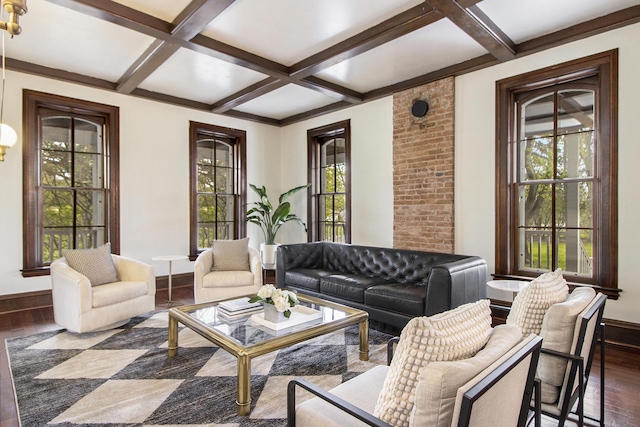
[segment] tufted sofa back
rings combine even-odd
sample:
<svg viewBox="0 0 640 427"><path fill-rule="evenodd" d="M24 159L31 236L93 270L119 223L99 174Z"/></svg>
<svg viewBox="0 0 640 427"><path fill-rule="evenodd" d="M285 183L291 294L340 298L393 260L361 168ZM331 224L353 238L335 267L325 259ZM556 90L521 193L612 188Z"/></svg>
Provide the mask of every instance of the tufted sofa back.
<svg viewBox="0 0 640 427"><path fill-rule="evenodd" d="M359 274L370 277L382 278L389 281L404 283L421 283L426 285L431 269L438 265L467 258L463 255L446 254L388 248L372 247L326 242L318 242L305 244L281 245L278 251L278 258L285 270L300 269L323 269L342 272L348 274Z"/></svg>

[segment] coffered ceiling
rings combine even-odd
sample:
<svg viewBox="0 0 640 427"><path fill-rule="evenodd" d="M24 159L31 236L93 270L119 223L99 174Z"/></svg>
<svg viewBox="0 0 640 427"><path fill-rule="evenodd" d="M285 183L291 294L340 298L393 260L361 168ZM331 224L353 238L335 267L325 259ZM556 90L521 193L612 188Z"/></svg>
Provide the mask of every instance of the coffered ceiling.
<svg viewBox="0 0 640 427"><path fill-rule="evenodd" d="M7 68L136 96L280 126L375 99L447 76L461 74L640 21L640 0L235 0L28 0L28 13L20 18L23 33L5 41Z"/></svg>

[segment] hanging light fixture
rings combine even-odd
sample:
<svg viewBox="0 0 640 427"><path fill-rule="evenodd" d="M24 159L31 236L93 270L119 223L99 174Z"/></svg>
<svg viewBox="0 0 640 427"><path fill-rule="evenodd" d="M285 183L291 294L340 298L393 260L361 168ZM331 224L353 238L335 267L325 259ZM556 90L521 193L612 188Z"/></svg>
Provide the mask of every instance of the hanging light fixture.
<svg viewBox="0 0 640 427"><path fill-rule="evenodd" d="M17 132L11 127L3 122L4 97L5 87L5 58L4 31L2 34L2 82L0 98L0 161L4 161L4 157L6 150L14 146L17 141ZM12 36L20 34L21 28L18 22L18 17L27 12L26 0L2 0L2 8L6 10L9 14L8 22L0 21L0 29L6 30Z"/></svg>
<svg viewBox="0 0 640 427"><path fill-rule="evenodd" d="M20 16L27 12L26 0L2 0L2 8L6 10L9 14L9 20L6 22L0 21L0 29L5 30L13 36L21 33L21 28L18 22Z"/></svg>

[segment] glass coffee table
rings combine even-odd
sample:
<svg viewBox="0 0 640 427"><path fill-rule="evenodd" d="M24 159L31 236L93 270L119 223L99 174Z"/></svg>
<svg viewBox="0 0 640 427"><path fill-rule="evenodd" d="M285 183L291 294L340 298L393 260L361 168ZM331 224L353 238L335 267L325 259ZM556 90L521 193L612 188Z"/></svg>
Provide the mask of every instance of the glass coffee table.
<svg viewBox="0 0 640 427"><path fill-rule="evenodd" d="M182 324L236 357L237 361L237 415L248 415L250 411L250 393L251 359L352 325L359 324L359 352L360 360L368 360L369 347L368 342L368 312L311 297L298 294L301 312L309 313L316 309L319 313L311 320L282 329L265 326L265 322L259 322L252 320L253 313L232 317L226 316L219 308L220 301L171 308L169 312L168 335L168 353L171 358L178 353L178 323ZM296 312L291 315L294 320Z"/></svg>

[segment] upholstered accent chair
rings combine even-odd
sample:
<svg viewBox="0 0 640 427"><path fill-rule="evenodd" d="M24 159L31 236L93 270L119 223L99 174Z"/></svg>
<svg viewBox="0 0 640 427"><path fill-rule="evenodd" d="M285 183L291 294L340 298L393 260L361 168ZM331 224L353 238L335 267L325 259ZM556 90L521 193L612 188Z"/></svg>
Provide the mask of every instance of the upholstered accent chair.
<svg viewBox="0 0 640 427"><path fill-rule="evenodd" d="M115 267L108 275L104 274L105 268L100 271L100 262L79 259L74 261L81 263L80 270L84 270L84 274L71 267L68 260L63 257L52 262L50 266L53 299L54 317L56 323L71 332L80 333L111 329L125 324L132 317L152 311L155 307L155 295L156 291L154 270L152 266L126 257L110 254L110 249L106 248L102 260L112 261L108 268Z"/></svg>
<svg viewBox="0 0 640 427"><path fill-rule="evenodd" d="M243 239L226 241L215 241L212 248L207 249L200 253L194 264L194 302L199 303L236 297L257 293L262 284L262 270L259 252L248 246L248 238Z"/></svg>
<svg viewBox="0 0 640 427"><path fill-rule="evenodd" d="M604 366L605 354L603 313L607 295L595 292L592 288L575 288L564 302L555 304L549 308L545 314L540 335L543 339L542 348L537 374L541 384L541 410L543 414L557 419L559 427L563 427L574 406L579 422L582 427L584 416L597 422L604 427L605 371ZM600 418L584 415L584 397L598 341L600 341Z"/></svg>
<svg viewBox="0 0 640 427"><path fill-rule="evenodd" d="M532 333L523 339L517 326L501 325L493 329L485 346L472 357L459 360L430 362L419 373L413 409L409 418L402 421L400 425L439 427L459 426L520 427L526 425L534 386L535 375L542 339ZM376 407L379 403L379 393L385 386L385 381L390 370L389 366L378 366L330 390L326 391L306 380L299 378L291 381L288 386L287 397L288 425L293 426L388 426L392 425L375 416ZM297 405L295 399L298 386L317 396Z"/></svg>

